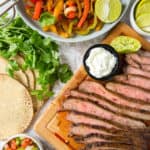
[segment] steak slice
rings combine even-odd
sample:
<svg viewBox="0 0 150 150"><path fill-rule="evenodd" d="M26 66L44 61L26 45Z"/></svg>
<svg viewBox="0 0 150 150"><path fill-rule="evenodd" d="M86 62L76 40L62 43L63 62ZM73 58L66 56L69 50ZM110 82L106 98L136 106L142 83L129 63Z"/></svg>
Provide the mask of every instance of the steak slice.
<svg viewBox="0 0 150 150"><path fill-rule="evenodd" d="M145 71L150 71L150 65L141 65L141 69Z"/></svg>
<svg viewBox="0 0 150 150"><path fill-rule="evenodd" d="M150 71L150 65L144 64L140 64L134 60L133 61L132 57L128 57L127 55L126 60L126 62L133 67L142 69L144 71Z"/></svg>
<svg viewBox="0 0 150 150"><path fill-rule="evenodd" d="M139 88L133 86L121 84L119 83L110 82L106 84L106 87L107 89L120 94L127 97L140 100L144 101L148 103L150 103L150 93L147 91L145 91Z"/></svg>
<svg viewBox="0 0 150 150"><path fill-rule="evenodd" d="M129 58L130 58L139 64L150 65L150 58L149 57L141 56L136 53L132 53L132 54L125 55Z"/></svg>
<svg viewBox="0 0 150 150"><path fill-rule="evenodd" d="M71 135L75 136L73 135L80 136L86 136L90 134L100 134L109 135L113 135L113 134L109 132L108 127L106 130L104 127L100 126L91 126L87 124L76 124L72 126L70 130Z"/></svg>
<svg viewBox="0 0 150 150"><path fill-rule="evenodd" d="M75 111L71 111L68 115L66 119L70 121L75 124L87 124L92 126L96 126L100 128L105 127L109 129L115 128L119 128L119 127L110 122L105 119L104 119L99 116L99 117L89 114L79 112Z"/></svg>
<svg viewBox="0 0 150 150"><path fill-rule="evenodd" d="M148 90L150 90L150 79L135 75L117 75L119 76L115 76L113 79L113 80L118 82L127 84L135 86Z"/></svg>
<svg viewBox="0 0 150 150"><path fill-rule="evenodd" d="M142 149L138 149L136 146L124 144L125 143L119 144L121 143L115 143L111 142L113 143L103 142L92 142L94 143L86 144L86 145L84 149L82 150L103 150L107 148L110 149L114 148L116 150L119 148L119 149L124 150L140 150Z"/></svg>
<svg viewBox="0 0 150 150"><path fill-rule="evenodd" d="M125 59L127 63L128 64L136 68L140 68L140 65L136 63L136 62L131 59L131 57L126 57Z"/></svg>
<svg viewBox="0 0 150 150"><path fill-rule="evenodd" d="M112 143L110 142L114 143L118 143L122 144L120 143L128 144L132 144L132 140L131 142L130 138L125 137L121 136L116 136L106 135L93 133L85 136L77 136L73 137L75 141L79 142L77 143L87 144L97 142L103 142Z"/></svg>
<svg viewBox="0 0 150 150"><path fill-rule="evenodd" d="M99 116L103 118L108 120L112 120L117 123L123 126L125 125L133 128L141 128L145 127L145 124L143 122L132 119L131 119L127 117L120 116L114 113L104 109L105 108L101 107L95 103L94 102L81 99L69 98L71 99L67 99L63 104L64 109L69 110L73 110L81 112L83 112L97 116Z"/></svg>
<svg viewBox="0 0 150 150"><path fill-rule="evenodd" d="M148 57L149 59L150 55L150 52L148 51L146 51L142 50L137 53L141 56Z"/></svg>
<svg viewBox="0 0 150 150"><path fill-rule="evenodd" d="M115 103L105 99L98 97L88 94L83 93L83 92L73 90L71 91L70 92L70 96L78 98L85 99L93 101L102 106L105 108L109 109L110 110L119 114L122 114L128 116L133 117L137 119L146 120L150 120L150 112L146 111L144 112L140 112L140 110L136 110L129 107L124 108L126 107L125 106L118 104Z"/></svg>
<svg viewBox="0 0 150 150"><path fill-rule="evenodd" d="M136 68L131 66L127 66L124 70L124 73L127 74L137 75L142 76L148 78L150 78L150 72L141 70L140 68Z"/></svg>
<svg viewBox="0 0 150 150"><path fill-rule="evenodd" d="M105 88L102 84L92 81L86 81L86 80L82 82L79 86L79 90L86 92L90 94L95 94L105 98L117 104L123 105L129 107L131 107L133 109L138 109L142 112L144 110L150 111L150 106L146 103L144 104L139 101L141 104L138 103L138 100L131 100L127 98L124 98L120 96L115 93L111 92Z"/></svg>

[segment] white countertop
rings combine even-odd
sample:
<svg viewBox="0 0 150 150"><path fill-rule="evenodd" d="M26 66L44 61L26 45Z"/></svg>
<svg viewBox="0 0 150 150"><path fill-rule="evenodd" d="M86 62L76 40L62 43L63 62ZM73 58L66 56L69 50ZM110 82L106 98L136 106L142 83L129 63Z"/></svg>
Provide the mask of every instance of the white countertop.
<svg viewBox="0 0 150 150"><path fill-rule="evenodd" d="M75 72L82 62L82 57L84 53L88 48L94 44L100 43L100 40L103 38L101 37L85 42L81 43L70 44L62 43L58 43L60 46L60 55L62 62L69 64L74 73ZM27 132L28 133L34 137L35 137L40 140L43 144L44 148L44 150L52 150L51 146L43 139L36 134L33 130L32 128L35 122L38 118L43 112L47 107L51 101L51 98L45 105L39 113L35 118L35 119L32 124L33 124ZM130 7L127 14L126 14L122 20L122 21L128 23L129 25L129 17ZM61 83L57 83L55 87L54 88L57 94L63 85ZM1 147L3 143L4 142L0 141L0 149Z"/></svg>

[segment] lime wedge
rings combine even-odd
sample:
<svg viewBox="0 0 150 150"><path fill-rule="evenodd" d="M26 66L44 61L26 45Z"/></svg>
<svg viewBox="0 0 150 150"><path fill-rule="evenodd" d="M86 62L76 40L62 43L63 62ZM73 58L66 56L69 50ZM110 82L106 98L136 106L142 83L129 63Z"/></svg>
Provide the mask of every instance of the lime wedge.
<svg viewBox="0 0 150 150"><path fill-rule="evenodd" d="M141 43L137 40L128 36L118 36L118 37L114 39L111 43L111 46L119 53L130 53L137 52L141 47Z"/></svg>
<svg viewBox="0 0 150 150"><path fill-rule="evenodd" d="M105 23L111 23L117 20L119 17L121 13L122 9L122 5L120 1L121 0L96 0L95 7L95 12L99 19Z"/></svg>
<svg viewBox="0 0 150 150"><path fill-rule="evenodd" d="M145 13L144 15L144 13L140 15L136 20L137 25L142 28L148 26L150 26L150 18L149 20L150 16L150 13Z"/></svg>
<svg viewBox="0 0 150 150"><path fill-rule="evenodd" d="M137 19L140 15L147 13L150 13L150 0L148 2L142 3L144 4L139 7L137 7L135 15Z"/></svg>
<svg viewBox="0 0 150 150"><path fill-rule="evenodd" d="M150 26L142 28L142 30L146 32L150 32Z"/></svg>

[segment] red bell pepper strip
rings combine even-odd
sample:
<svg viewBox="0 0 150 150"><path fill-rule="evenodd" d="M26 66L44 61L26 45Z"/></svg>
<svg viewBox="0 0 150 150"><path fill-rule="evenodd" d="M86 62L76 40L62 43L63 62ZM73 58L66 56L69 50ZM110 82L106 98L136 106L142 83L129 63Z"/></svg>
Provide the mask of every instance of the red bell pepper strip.
<svg viewBox="0 0 150 150"><path fill-rule="evenodd" d="M35 4L37 1L38 0L30 0L31 2Z"/></svg>
<svg viewBox="0 0 150 150"><path fill-rule="evenodd" d="M38 20L40 17L41 12L43 4L43 1L41 0L37 0L35 4L35 10L34 8L33 18L34 20Z"/></svg>
<svg viewBox="0 0 150 150"><path fill-rule="evenodd" d="M77 27L79 28L82 27L82 26L84 23L88 15L89 10L90 8L90 4L89 0L84 0L84 9L83 14L81 18L78 23Z"/></svg>

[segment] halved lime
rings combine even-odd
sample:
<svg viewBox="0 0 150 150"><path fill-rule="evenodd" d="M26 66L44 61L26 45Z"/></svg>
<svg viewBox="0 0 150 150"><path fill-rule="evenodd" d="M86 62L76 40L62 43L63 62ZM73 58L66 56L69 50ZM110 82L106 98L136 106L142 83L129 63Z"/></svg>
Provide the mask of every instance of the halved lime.
<svg viewBox="0 0 150 150"><path fill-rule="evenodd" d="M99 19L105 23L111 23L117 20L119 17L121 13L122 9L122 5L120 1L121 0L96 0L95 7L95 12Z"/></svg>
<svg viewBox="0 0 150 150"><path fill-rule="evenodd" d="M138 40L128 36L120 36L116 37L111 43L111 46L119 53L131 53L136 52L141 48L141 44Z"/></svg>
<svg viewBox="0 0 150 150"><path fill-rule="evenodd" d="M141 14L146 13L150 13L150 0L148 1L144 3L142 3L144 4L139 7L138 6L135 13L135 17L138 18Z"/></svg>
<svg viewBox="0 0 150 150"><path fill-rule="evenodd" d="M142 28L148 26L150 26L150 18L149 20L150 16L150 13L144 13L140 15L136 20L137 25Z"/></svg>

